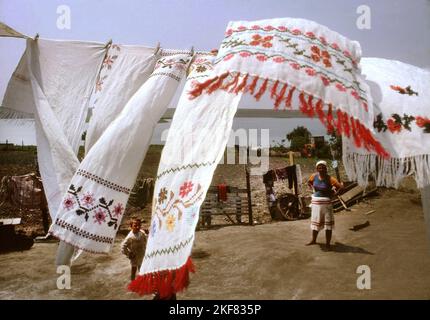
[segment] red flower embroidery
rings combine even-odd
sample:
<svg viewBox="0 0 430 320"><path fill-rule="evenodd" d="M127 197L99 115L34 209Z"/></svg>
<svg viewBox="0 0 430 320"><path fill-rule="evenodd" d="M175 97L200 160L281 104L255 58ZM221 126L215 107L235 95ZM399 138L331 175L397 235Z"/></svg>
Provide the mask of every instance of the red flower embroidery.
<svg viewBox="0 0 430 320"><path fill-rule="evenodd" d="M87 194L84 194L81 200L84 206L88 207L92 206L95 200L94 197L94 195L89 192L85 193Z"/></svg>
<svg viewBox="0 0 430 320"><path fill-rule="evenodd" d="M267 36L263 37L257 34L256 34L252 36L253 41L250 42L250 45L255 46L261 45L262 46L266 48L268 48L272 47L272 45L271 41L273 38L273 36Z"/></svg>
<svg viewBox="0 0 430 320"><path fill-rule="evenodd" d="M339 45L338 47L337 43L332 43L331 46L333 49L338 50L339 50Z"/></svg>
<svg viewBox="0 0 430 320"><path fill-rule="evenodd" d="M186 196L191 192L194 185L193 184L191 181L186 181L188 182L184 182L182 186L181 185L179 194L182 198Z"/></svg>
<svg viewBox="0 0 430 320"><path fill-rule="evenodd" d="M328 51L322 51L316 46L312 46L311 49L311 53L312 51L311 57L314 62L319 62L322 58L323 62L323 63L327 68L332 66L330 59L331 57Z"/></svg>
<svg viewBox="0 0 430 320"><path fill-rule="evenodd" d="M344 92L346 91L346 89L342 84L338 83L337 82L336 87L339 91Z"/></svg>
<svg viewBox="0 0 430 320"><path fill-rule="evenodd" d="M314 69L308 68L304 71L310 76L314 76L316 75L316 71Z"/></svg>
<svg viewBox="0 0 430 320"><path fill-rule="evenodd" d="M319 56L320 54L320 49L316 46L312 46L311 48L311 52Z"/></svg>
<svg viewBox="0 0 430 320"><path fill-rule="evenodd" d="M307 32L306 35L307 36L310 38L314 39L315 38L315 34L312 32Z"/></svg>
<svg viewBox="0 0 430 320"><path fill-rule="evenodd" d="M290 66L296 70L299 70L300 69L300 65L297 63L290 63Z"/></svg>
<svg viewBox="0 0 430 320"><path fill-rule="evenodd" d="M360 98L360 97L357 91L353 90L352 89L351 94L355 99L359 100Z"/></svg>
<svg viewBox="0 0 430 320"><path fill-rule="evenodd" d="M425 126L426 124L430 123L430 119L428 118L426 118L419 116L418 115L415 119L416 123L417 126L421 128Z"/></svg>
<svg viewBox="0 0 430 320"><path fill-rule="evenodd" d="M66 210L70 210L75 204L75 203L72 197L68 196L65 200L64 198L63 205Z"/></svg>
<svg viewBox="0 0 430 320"><path fill-rule="evenodd" d="M266 31L271 31L275 29L275 28L269 25L267 27L266 25L263 29Z"/></svg>
<svg viewBox="0 0 430 320"><path fill-rule="evenodd" d="M293 33L295 35L300 35L303 33L298 29L294 29L290 32Z"/></svg>
<svg viewBox="0 0 430 320"><path fill-rule="evenodd" d="M326 59L330 59L331 57L329 53L327 52L329 51L322 51L321 56Z"/></svg>
<svg viewBox="0 0 430 320"><path fill-rule="evenodd" d="M347 50L344 50L343 52L346 57L351 57L351 53Z"/></svg>
<svg viewBox="0 0 430 320"><path fill-rule="evenodd" d="M124 208L122 204L120 203L118 203L114 208L113 210L114 214L115 217L119 217L123 212Z"/></svg>
<svg viewBox="0 0 430 320"><path fill-rule="evenodd" d="M247 29L245 26L239 26L237 30L239 31L243 31Z"/></svg>
<svg viewBox="0 0 430 320"><path fill-rule="evenodd" d="M325 76L321 76L321 79L324 85L327 86L330 84L330 80L326 77Z"/></svg>
<svg viewBox="0 0 430 320"><path fill-rule="evenodd" d="M319 38L322 44L325 45L327 44L327 42L325 38L326 37L320 36L320 38Z"/></svg>
<svg viewBox="0 0 430 320"><path fill-rule="evenodd" d="M102 209L98 209L95 213L93 217L94 217L94 223L98 223L100 226L102 222L105 222L106 215L104 211Z"/></svg>
<svg viewBox="0 0 430 320"><path fill-rule="evenodd" d="M401 124L395 122L395 120L391 118L392 119L388 119L387 124L388 129L393 133L400 132L401 130Z"/></svg>
<svg viewBox="0 0 430 320"><path fill-rule="evenodd" d="M223 59L225 61L227 61L231 59L232 57L233 59L234 54L230 54L226 55Z"/></svg>
<svg viewBox="0 0 430 320"><path fill-rule="evenodd" d="M279 25L278 30L283 32L289 30L284 26L280 26Z"/></svg>
<svg viewBox="0 0 430 320"><path fill-rule="evenodd" d="M260 28L260 26L256 25L254 25L250 28L254 30L259 30Z"/></svg>
<svg viewBox="0 0 430 320"><path fill-rule="evenodd" d="M282 63L286 61L286 59L280 56L276 56L278 57L274 57L273 60L274 62L278 63Z"/></svg>
<svg viewBox="0 0 430 320"><path fill-rule="evenodd" d="M232 29L228 29L225 34L227 36L231 36L233 32L233 30Z"/></svg>
<svg viewBox="0 0 430 320"><path fill-rule="evenodd" d="M326 68L328 68L332 67L332 65L330 61L331 60L325 59L323 59L323 62Z"/></svg>
<svg viewBox="0 0 430 320"><path fill-rule="evenodd" d="M263 62L267 60L267 57L264 55L263 55L260 54L256 56L256 59Z"/></svg>
<svg viewBox="0 0 430 320"><path fill-rule="evenodd" d="M245 52L241 52L240 55L242 57L249 57L251 54L249 52L243 51Z"/></svg>

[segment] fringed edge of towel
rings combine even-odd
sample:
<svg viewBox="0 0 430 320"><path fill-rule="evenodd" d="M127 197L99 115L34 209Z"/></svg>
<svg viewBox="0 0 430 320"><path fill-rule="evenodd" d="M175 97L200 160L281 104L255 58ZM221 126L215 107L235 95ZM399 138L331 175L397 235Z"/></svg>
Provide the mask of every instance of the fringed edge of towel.
<svg viewBox="0 0 430 320"><path fill-rule="evenodd" d="M171 270L166 270L139 275L128 285L127 289L140 295L141 296L154 293L158 293L161 299L166 299L179 292L187 288L189 284L189 272L195 272L194 266L190 257L189 257L184 265L177 269Z"/></svg>
<svg viewBox="0 0 430 320"><path fill-rule="evenodd" d="M275 110L279 110L282 104L284 110L291 109L291 103L294 95L299 93L299 99L300 103L299 110L304 114L310 117L318 116L319 120L326 128L329 133L334 132L339 135L344 135L348 138L352 138L357 148L364 148L369 151L374 151L380 156L385 159L389 158L389 154L383 147L374 137L369 129L358 120L340 108L336 108L336 119L334 119L334 113L332 104L328 104L328 110L327 114L322 110L325 104L323 100L298 89L294 86L285 83L278 80L274 81L270 79L257 76L251 76L247 74L242 74L238 72L225 72L225 73L200 83L196 81L193 84L193 89L188 93L191 100L203 94L210 94L217 90L222 90L236 94L240 92L246 93L251 95L258 101L266 93L270 91L270 97L273 101ZM262 79L261 85L257 88L258 81Z"/></svg>
<svg viewBox="0 0 430 320"><path fill-rule="evenodd" d="M418 188L422 188L427 185L430 185L430 155L426 154L419 155L401 158L392 158L386 159L374 154L370 154L364 155L356 153L344 153L343 157L343 161L347 175L351 180L355 181L362 186L366 186L370 177L374 179L377 186L381 186L398 188L402 179L407 176L413 176L416 182Z"/></svg>

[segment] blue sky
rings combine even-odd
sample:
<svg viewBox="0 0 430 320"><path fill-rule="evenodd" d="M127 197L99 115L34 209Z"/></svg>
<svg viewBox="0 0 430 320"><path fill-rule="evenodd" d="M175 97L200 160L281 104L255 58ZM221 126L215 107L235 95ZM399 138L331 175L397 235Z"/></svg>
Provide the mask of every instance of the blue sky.
<svg viewBox="0 0 430 320"><path fill-rule="evenodd" d="M166 48L189 49L192 45L197 50L209 50L218 47L228 22L232 20L252 20L282 17L292 17L310 19L327 26L352 39L360 42L363 52L363 56L395 59L421 67L430 69L430 0L305 0L299 1L281 0L49 0L0 0L0 20L21 32L32 36L39 32L41 38L87 40L105 42L110 39L117 43L155 46L158 41ZM3 95L9 79L25 46L24 40L0 38L0 98ZM371 18L371 30L362 30L357 27L356 22L359 16L356 9L361 5L366 5L370 8ZM57 28L57 7L61 5L67 5L71 12L71 30ZM0 140L4 139L5 129L0 129Z"/></svg>

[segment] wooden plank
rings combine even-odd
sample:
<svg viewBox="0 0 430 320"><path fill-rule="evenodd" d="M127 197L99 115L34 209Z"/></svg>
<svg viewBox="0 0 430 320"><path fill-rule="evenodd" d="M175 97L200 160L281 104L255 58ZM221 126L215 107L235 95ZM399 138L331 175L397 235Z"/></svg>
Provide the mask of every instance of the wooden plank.
<svg viewBox="0 0 430 320"><path fill-rule="evenodd" d="M365 189L357 185L353 188L345 193L339 196L339 199L346 203L350 200L359 195L362 195L364 190Z"/></svg>

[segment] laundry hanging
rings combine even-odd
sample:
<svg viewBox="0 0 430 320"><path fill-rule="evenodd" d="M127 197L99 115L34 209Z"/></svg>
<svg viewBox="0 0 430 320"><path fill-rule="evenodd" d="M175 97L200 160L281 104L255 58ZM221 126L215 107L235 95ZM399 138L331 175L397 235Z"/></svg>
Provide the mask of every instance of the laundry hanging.
<svg viewBox="0 0 430 320"><path fill-rule="evenodd" d="M146 252L139 276L129 285L129 289L140 294L149 294L153 292L158 292L162 298L170 296L174 292L178 292L188 285L188 273L194 269L189 257L194 239L194 231L199 218L199 208L204 199L211 182L213 173L222 156L231 130L233 118L239 102L241 94L236 95L223 91L211 96L203 96L190 100L188 93L192 88L195 81L204 81L212 75L212 61L215 56L205 55L200 55L195 58L183 92L176 109L160 161L152 206L152 218Z"/></svg>
<svg viewBox="0 0 430 320"><path fill-rule="evenodd" d="M88 102L105 54L105 48L104 44L75 41L60 41L41 39L35 40L27 38L26 57L26 69L24 62L20 63L22 77L16 71L12 79L13 83L8 86L8 91L5 96L6 106L17 106L23 109L22 104L32 96L33 100L28 106L33 106L36 126L36 139L38 147L38 162L51 217L53 219L61 201L62 194L66 192L71 179L79 165L79 162L76 155L80 144L82 131L88 106ZM19 95L23 94L24 100L20 100ZM26 91L20 92L15 90L20 88ZM26 90L31 89L31 94Z"/></svg>
<svg viewBox="0 0 430 320"><path fill-rule="evenodd" d="M68 189L65 193L60 208L50 229L50 233L67 243L82 250L95 253L105 253L109 252L114 242L115 236L122 219L127 201L150 143L151 136L157 123L166 110L178 86L180 79L184 76L191 58L188 53L160 58L157 62L154 70L147 81L141 86L126 105L118 116L95 143L80 165L69 184Z"/></svg>
<svg viewBox="0 0 430 320"><path fill-rule="evenodd" d="M216 166L223 154L230 132L234 115L243 92L253 94L257 100L266 92L272 97L276 109L293 108L293 97L299 100L300 110L310 116L316 114L331 131L336 126L340 135L345 133L344 121L352 127L351 132L357 144L374 150L386 157L386 152L373 137L369 129L373 120L372 110L368 107L372 102L367 85L359 73L358 64L361 52L359 45L328 29L310 21L286 18L251 22L242 21L229 23L225 38L214 62L209 56L196 59L175 113L158 170L153 203L151 227L146 252L139 276L129 285L129 289L140 294L159 293L161 297L168 297L186 287L189 280L189 272L194 270L190 255L200 208L209 187ZM336 108L343 121L334 122L332 108ZM322 110L326 104L328 109L327 117Z"/></svg>
<svg viewBox="0 0 430 320"><path fill-rule="evenodd" d="M285 18L252 22L240 21L230 23L215 62L215 71L212 77L206 81L196 84L190 93L193 98L203 94L209 95L218 90L226 90L236 93L244 91L258 100L266 93L270 96L276 110L297 108L303 113L311 117L317 116L330 133L335 131L352 140L357 147L372 150L386 158L388 154L372 134L373 117L372 100L369 88L360 73L359 64L361 57L361 49L359 43L348 39L334 31L309 20Z"/></svg>
<svg viewBox="0 0 430 320"><path fill-rule="evenodd" d="M383 158L371 151L360 149L347 141L343 141L343 161L347 174L351 180L357 180L360 185L366 185L369 177L373 176L378 186L398 187L402 179L406 176L412 175L415 179L418 189L430 184L430 72L411 65L396 61L378 58L362 58L362 69L372 90L375 106L375 116L374 120L375 136L382 144L385 150L390 153L391 157Z"/></svg>
<svg viewBox="0 0 430 320"><path fill-rule="evenodd" d="M92 99L92 116L90 120L85 140L85 153L87 154L106 129L119 114L133 95L149 77L154 69L155 64L161 54L160 50L141 46L136 46L111 44L102 65L102 69L97 80Z"/></svg>

